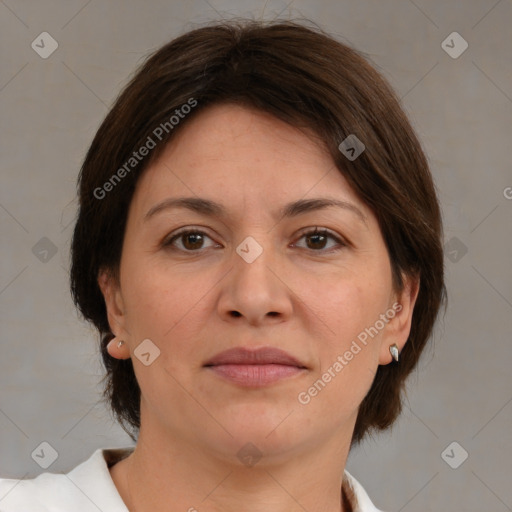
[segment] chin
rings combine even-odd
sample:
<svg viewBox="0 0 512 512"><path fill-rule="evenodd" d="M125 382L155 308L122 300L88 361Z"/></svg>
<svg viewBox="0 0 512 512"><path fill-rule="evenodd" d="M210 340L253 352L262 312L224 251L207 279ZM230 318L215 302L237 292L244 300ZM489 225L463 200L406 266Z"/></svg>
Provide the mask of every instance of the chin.
<svg viewBox="0 0 512 512"><path fill-rule="evenodd" d="M259 407L246 407L236 416L224 420L218 419L229 433L216 441L218 447L223 445L228 452L235 453L244 448L258 450L267 456L272 455L277 455L288 452L304 441L305 430L296 424L297 418L294 418L294 414L290 414L292 409L269 411L268 405L266 411ZM255 449L250 447L245 445L254 445Z"/></svg>
<svg viewBox="0 0 512 512"><path fill-rule="evenodd" d="M289 459L293 455L293 451L297 449L302 444L300 439L294 440L287 431L284 435L269 434L270 430L265 427L260 429L256 428L248 429L242 427L238 430L230 431L234 437L225 436L222 440L215 441L214 445L214 449L218 457L225 460L229 464L252 467L257 464L261 467L275 465L283 462Z"/></svg>

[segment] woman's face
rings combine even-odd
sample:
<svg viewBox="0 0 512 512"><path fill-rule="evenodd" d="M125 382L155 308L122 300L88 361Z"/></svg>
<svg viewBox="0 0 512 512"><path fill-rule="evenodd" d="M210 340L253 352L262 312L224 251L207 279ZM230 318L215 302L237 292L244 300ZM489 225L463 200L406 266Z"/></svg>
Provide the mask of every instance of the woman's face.
<svg viewBox="0 0 512 512"><path fill-rule="evenodd" d="M370 387L379 364L390 363L389 345L396 343L402 348L408 337L415 293L393 296L389 257L375 215L358 199L326 151L305 134L264 113L232 105L218 105L206 110L182 129L158 161L147 169L139 182L130 207L120 266L120 287L102 275L99 280L105 294L112 331L126 342L124 348L110 348L112 357L131 357L141 392L141 436L174 439L233 461L240 449L278 458L329 445L340 451L348 447L359 405ZM299 365L206 365L216 354L235 347L250 349L273 347L283 350L298 361ZM189 207L171 205L165 201L190 197ZM318 207L325 200L336 200L347 206ZM200 199L216 204L212 210L192 202Z"/></svg>

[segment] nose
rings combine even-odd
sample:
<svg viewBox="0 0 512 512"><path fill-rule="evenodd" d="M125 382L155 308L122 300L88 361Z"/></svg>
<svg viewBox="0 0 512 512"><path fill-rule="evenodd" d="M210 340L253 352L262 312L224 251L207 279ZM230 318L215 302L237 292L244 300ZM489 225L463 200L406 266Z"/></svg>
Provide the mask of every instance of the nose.
<svg viewBox="0 0 512 512"><path fill-rule="evenodd" d="M241 244L238 252L234 252L232 268L221 282L221 290L218 305L218 312L223 320L230 321L245 322L254 326L261 325L267 322L279 323L290 318L293 308L293 292L287 284L282 265L278 264L279 259L278 255L273 255L270 249L263 250L256 259L245 258L243 249L248 247Z"/></svg>

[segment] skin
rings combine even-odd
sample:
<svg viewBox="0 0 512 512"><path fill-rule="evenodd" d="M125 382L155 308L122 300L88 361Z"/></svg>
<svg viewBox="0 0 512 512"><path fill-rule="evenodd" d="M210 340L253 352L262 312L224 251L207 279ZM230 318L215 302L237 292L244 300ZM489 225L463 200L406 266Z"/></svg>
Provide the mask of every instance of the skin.
<svg viewBox="0 0 512 512"><path fill-rule="evenodd" d="M130 207L121 260L119 283L103 272L97 278L105 298L111 330L125 345L109 344L110 356L121 359L132 358L141 393L141 431L134 453L110 469L113 480L130 511L269 511L278 512L342 510L341 483L359 406L370 387L378 366L391 363L389 346L395 342L401 351L408 338L419 282L408 279L402 295L393 293L389 257L375 215L355 194L315 136L300 131L267 114L238 106L228 104L212 106L185 125L161 156L141 177ZM292 377L261 388L247 389L225 380L202 366L215 354L236 346L252 347L269 346L281 348L303 362L307 369ZM306 391L350 346L359 334L378 320L397 301L403 307L322 390L306 406L298 402L298 393ZM211 217L184 209L167 209L144 221L145 214L161 200L182 196L196 196L222 203L228 211L226 217ZM274 215L286 202L315 197L335 198L352 203L363 213L366 223L348 209L332 207L282 219ZM248 235L254 238L264 251L254 262L248 264L235 250ZM159 357L146 367L133 352L147 338L161 351ZM237 451L251 442L263 456L252 468L237 457ZM205 232L202 238L179 237L167 248L161 243L185 226ZM316 227L327 229L346 243L303 235Z"/></svg>

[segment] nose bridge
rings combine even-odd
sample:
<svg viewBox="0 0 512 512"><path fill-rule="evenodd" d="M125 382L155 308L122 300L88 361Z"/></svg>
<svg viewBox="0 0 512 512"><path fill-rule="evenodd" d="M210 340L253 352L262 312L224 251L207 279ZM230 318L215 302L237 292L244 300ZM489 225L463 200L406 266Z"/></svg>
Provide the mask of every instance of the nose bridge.
<svg viewBox="0 0 512 512"><path fill-rule="evenodd" d="M228 274L219 304L221 315L238 316L242 316L252 323L262 321L265 317L284 316L288 315L291 310L290 298L285 286L275 274L275 269L279 255L273 254L274 246L271 240L271 234L262 230L260 232L246 237L235 247L232 271Z"/></svg>
<svg viewBox="0 0 512 512"><path fill-rule="evenodd" d="M275 262L275 255L272 254L273 249L271 241L271 235L262 231L254 236L250 235L244 238L238 245L235 250L234 263L234 276L240 286L249 286L248 290L255 294L269 294L274 287L273 275L270 269Z"/></svg>

